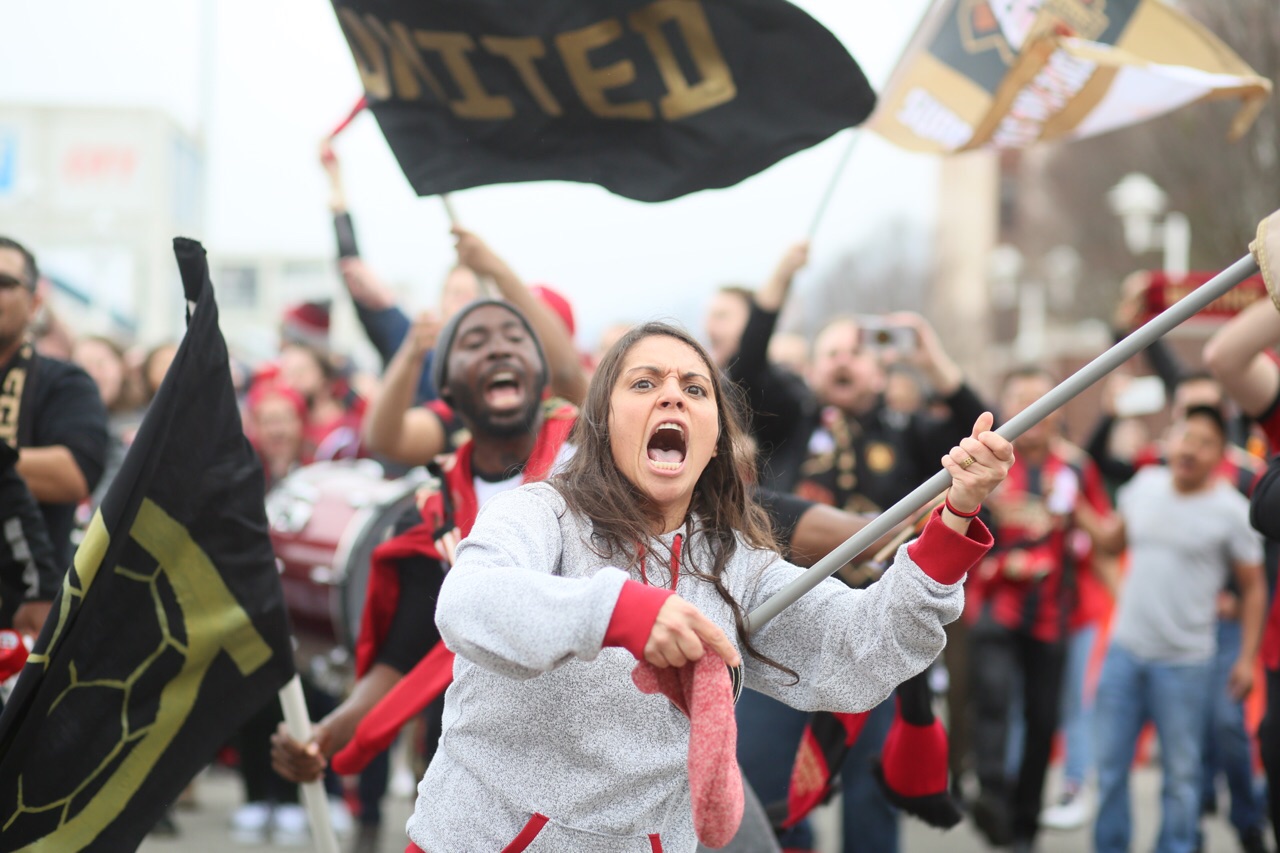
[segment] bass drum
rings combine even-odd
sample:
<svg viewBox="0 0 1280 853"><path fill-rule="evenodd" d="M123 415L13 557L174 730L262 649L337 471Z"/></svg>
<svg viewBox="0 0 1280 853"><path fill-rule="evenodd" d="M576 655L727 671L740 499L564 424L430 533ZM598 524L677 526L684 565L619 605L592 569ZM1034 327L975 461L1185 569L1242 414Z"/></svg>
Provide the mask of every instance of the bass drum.
<svg viewBox="0 0 1280 853"><path fill-rule="evenodd" d="M338 690L348 685L352 671L352 654L364 605L372 552L377 545L389 538L404 515L416 511L416 491L433 480L424 469L416 469L400 479L387 480L382 466L372 459L318 462L296 470L280 480L266 497L267 517L286 604L292 622L298 666L325 689Z"/></svg>

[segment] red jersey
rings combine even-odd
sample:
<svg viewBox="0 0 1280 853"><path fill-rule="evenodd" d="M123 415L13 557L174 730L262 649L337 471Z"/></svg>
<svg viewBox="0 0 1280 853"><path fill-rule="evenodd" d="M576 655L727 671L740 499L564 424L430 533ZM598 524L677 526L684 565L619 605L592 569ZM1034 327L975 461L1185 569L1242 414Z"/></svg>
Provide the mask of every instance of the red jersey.
<svg viewBox="0 0 1280 853"><path fill-rule="evenodd" d="M1098 618L1107 593L1091 569L1091 546L1086 536L1072 525L1071 516L1079 500L1087 501L1097 513L1108 514L1112 509L1096 468L1079 451L1054 448L1043 465L1033 469L1019 456L1005 481L985 504L992 514L996 547L977 573L972 573L968 598L970 619L985 610L1003 627L1028 634L1043 642L1058 642L1066 628L1083 625Z"/></svg>
<svg viewBox="0 0 1280 853"><path fill-rule="evenodd" d="M1075 630L1100 620L1106 612L1111 596L1095 569L1095 561L1100 557L1093 552L1092 542L1086 533L1076 528L1069 535L1069 544L1074 548L1077 556L1076 589L1075 602L1069 620L1069 628ZM1113 509L1101 472L1083 451L1079 451L1081 457L1075 464L1083 479L1080 497L1099 515L1109 515Z"/></svg>
<svg viewBox="0 0 1280 853"><path fill-rule="evenodd" d="M304 457L305 463L343 459L353 459L361 456L361 424L365 405L361 400L359 405L324 423L309 423L304 432Z"/></svg>

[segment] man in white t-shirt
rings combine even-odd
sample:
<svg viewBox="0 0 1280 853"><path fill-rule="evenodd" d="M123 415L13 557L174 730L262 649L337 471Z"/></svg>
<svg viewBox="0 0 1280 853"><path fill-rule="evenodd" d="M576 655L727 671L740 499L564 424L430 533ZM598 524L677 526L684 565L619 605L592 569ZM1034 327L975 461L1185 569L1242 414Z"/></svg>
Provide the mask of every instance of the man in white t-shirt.
<svg viewBox="0 0 1280 853"><path fill-rule="evenodd" d="M1227 445L1225 422L1217 408L1194 407L1172 428L1168 465L1145 468L1118 493L1118 517L1098 544L1107 549L1129 548L1130 568L1120 595L1110 643L1100 677L1095 707L1100 804L1095 831L1095 849L1101 853L1121 853L1130 849L1131 826L1128 785L1129 773L1139 732L1148 720L1156 725L1163 774L1162 819L1155 853L1190 853L1196 848L1201 760L1207 693L1211 689L1210 666L1215 649L1218 594L1233 573L1240 591L1243 643L1228 680L1228 688L1238 699L1250 691L1266 605L1261 538L1250 528L1248 500L1215 473Z"/></svg>

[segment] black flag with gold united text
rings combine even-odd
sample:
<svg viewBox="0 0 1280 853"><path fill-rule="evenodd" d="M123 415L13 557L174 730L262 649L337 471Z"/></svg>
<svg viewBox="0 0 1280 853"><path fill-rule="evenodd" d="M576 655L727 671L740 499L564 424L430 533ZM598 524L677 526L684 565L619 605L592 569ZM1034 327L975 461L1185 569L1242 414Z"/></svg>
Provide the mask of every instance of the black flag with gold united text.
<svg viewBox="0 0 1280 853"><path fill-rule="evenodd" d="M179 238L174 243L189 308L187 332L165 379L66 576L41 635L0 718L0 851L114 851L135 849L169 803L251 714L273 698L293 672L287 621L265 517L262 469L242 430L204 250L197 242Z"/></svg>
<svg viewBox="0 0 1280 853"><path fill-rule="evenodd" d="M829 31L786 0L450 0L333 0L338 19L355 59L370 106L404 172L420 196L489 184L541 180L596 183L622 196L654 203L701 190L730 186L868 117L876 98L855 60Z"/></svg>

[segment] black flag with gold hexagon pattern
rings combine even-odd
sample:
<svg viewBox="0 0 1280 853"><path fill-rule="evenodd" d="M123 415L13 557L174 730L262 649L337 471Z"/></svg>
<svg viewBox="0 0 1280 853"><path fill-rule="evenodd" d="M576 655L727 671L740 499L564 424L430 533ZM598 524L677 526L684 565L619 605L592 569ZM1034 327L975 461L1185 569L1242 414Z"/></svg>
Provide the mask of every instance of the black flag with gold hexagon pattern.
<svg viewBox="0 0 1280 853"><path fill-rule="evenodd" d="M0 851L134 850L165 808L226 740L294 674L282 592L268 535L262 468L242 429L204 250L198 242L181 238L173 241L188 303L188 329L170 369L65 578L47 623L0 719Z"/></svg>

